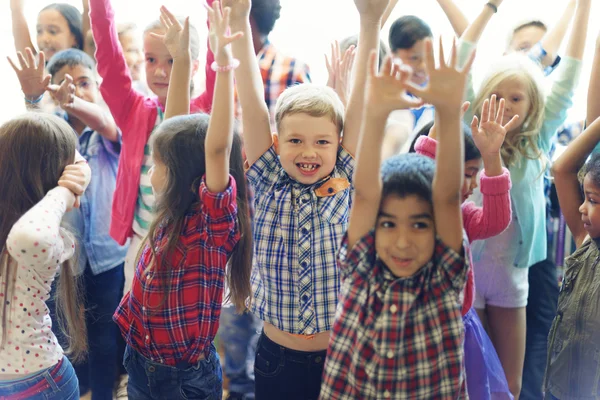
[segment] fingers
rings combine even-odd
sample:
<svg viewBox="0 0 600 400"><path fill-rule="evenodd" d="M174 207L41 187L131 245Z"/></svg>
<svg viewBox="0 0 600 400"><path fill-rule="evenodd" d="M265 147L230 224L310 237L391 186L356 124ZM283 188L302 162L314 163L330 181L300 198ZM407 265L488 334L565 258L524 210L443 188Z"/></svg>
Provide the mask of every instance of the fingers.
<svg viewBox="0 0 600 400"><path fill-rule="evenodd" d="M516 115L511 118L511 119L504 127L507 133L515 129L516 127L516 125L520 117L518 116L520 115Z"/></svg>
<svg viewBox="0 0 600 400"><path fill-rule="evenodd" d="M428 71L429 75L431 75L431 71L435 70L435 59L433 51L433 47L432 43L430 39L426 39L425 45L426 49L425 48L426 67Z"/></svg>
<svg viewBox="0 0 600 400"><path fill-rule="evenodd" d="M469 72L473 64L475 57L476 53L476 49L473 49L466 62L462 70L462 72L466 74L467 73Z"/></svg>
<svg viewBox="0 0 600 400"><path fill-rule="evenodd" d="M489 117L490 113L489 114L490 107L490 103L488 99L486 99L483 104L482 106L481 117L481 121L484 123L489 121Z"/></svg>
<svg viewBox="0 0 600 400"><path fill-rule="evenodd" d="M22 52L17 52L17 56L22 70L24 69L28 69L29 67L29 65L25 57Z"/></svg>
<svg viewBox="0 0 600 400"><path fill-rule="evenodd" d="M444 50L443 45L442 38L440 35L439 40L439 61L440 69L442 66L446 66L446 64Z"/></svg>
<svg viewBox="0 0 600 400"><path fill-rule="evenodd" d="M28 64L30 68L37 68L37 64L36 59L31 48L27 47L25 50L26 57Z"/></svg>
<svg viewBox="0 0 600 400"><path fill-rule="evenodd" d="M61 177L61 178L58 182L59 186L67 188L77 196L82 195L84 192L83 186L69 179Z"/></svg>
<svg viewBox="0 0 600 400"><path fill-rule="evenodd" d="M163 18L166 25L167 29L173 25L175 25L181 27L180 23L174 15L165 6L161 6L160 10L161 12L161 22L163 22Z"/></svg>
<svg viewBox="0 0 600 400"><path fill-rule="evenodd" d="M471 124L471 130L473 135L477 134L479 126L479 121L477 117L478 116L473 116L473 118Z"/></svg>
<svg viewBox="0 0 600 400"><path fill-rule="evenodd" d="M240 31L231 35L224 37L224 44L225 46L228 45L244 36L244 33Z"/></svg>
<svg viewBox="0 0 600 400"><path fill-rule="evenodd" d="M462 106L461 110L462 112L463 117L464 115L467 111L469 108L471 103L469 101L465 101Z"/></svg>
<svg viewBox="0 0 600 400"><path fill-rule="evenodd" d="M489 118L487 121L494 121L496 118L496 96L494 93L491 97L490 103Z"/></svg>
<svg viewBox="0 0 600 400"><path fill-rule="evenodd" d="M496 117L496 123L501 124L502 124L503 118L504 118L505 106L505 100L501 98L498 104L498 111Z"/></svg>
<svg viewBox="0 0 600 400"><path fill-rule="evenodd" d="M456 39L457 38L453 37L451 52L449 63L449 67L453 69L456 69L457 61L457 52Z"/></svg>
<svg viewBox="0 0 600 400"><path fill-rule="evenodd" d="M18 73L22 70L18 67L17 67L13 61L10 56L7 56L7 60L13 69L16 73Z"/></svg>
<svg viewBox="0 0 600 400"><path fill-rule="evenodd" d="M37 68L38 70L43 69L45 69L45 62L46 60L45 55L43 51L40 51L38 55L38 63Z"/></svg>
<svg viewBox="0 0 600 400"><path fill-rule="evenodd" d="M389 76L392 74L393 64L392 59L390 56L386 56L386 57L380 71L383 76ZM373 61L373 76L377 76L377 67L378 59L375 57ZM373 50L370 55L376 54L377 53Z"/></svg>

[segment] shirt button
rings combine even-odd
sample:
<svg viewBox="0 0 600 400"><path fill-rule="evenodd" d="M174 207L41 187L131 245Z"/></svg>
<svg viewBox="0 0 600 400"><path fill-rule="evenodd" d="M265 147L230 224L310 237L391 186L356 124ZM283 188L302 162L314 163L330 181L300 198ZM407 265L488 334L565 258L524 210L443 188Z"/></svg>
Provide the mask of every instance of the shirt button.
<svg viewBox="0 0 600 400"><path fill-rule="evenodd" d="M390 398L391 396L390 392L387 389L383 394L385 398Z"/></svg>
<svg viewBox="0 0 600 400"><path fill-rule="evenodd" d="M144 312L146 310L145 306L143 306L142 309Z"/></svg>
<svg viewBox="0 0 600 400"><path fill-rule="evenodd" d="M301 267L306 268L307 264L304 260L302 263L301 261Z"/></svg>
<svg viewBox="0 0 600 400"><path fill-rule="evenodd" d="M391 359L395 356L394 355L393 351L388 351L387 353L387 357L390 359Z"/></svg>
<svg viewBox="0 0 600 400"><path fill-rule="evenodd" d="M309 299L307 295L303 295L302 297L302 301L305 303L308 302Z"/></svg>
<svg viewBox="0 0 600 400"><path fill-rule="evenodd" d="M146 340L149 340L149 335L146 335Z"/></svg>
<svg viewBox="0 0 600 400"><path fill-rule="evenodd" d="M390 311L393 315L394 314L397 312L397 307L394 303L394 305L391 305L390 307Z"/></svg>
<svg viewBox="0 0 600 400"><path fill-rule="evenodd" d="M301 232L304 236L305 235L308 233L308 229L306 228L302 228Z"/></svg>
<svg viewBox="0 0 600 400"><path fill-rule="evenodd" d="M330 187L328 189L328 193L331 194L334 192L334 188Z"/></svg>

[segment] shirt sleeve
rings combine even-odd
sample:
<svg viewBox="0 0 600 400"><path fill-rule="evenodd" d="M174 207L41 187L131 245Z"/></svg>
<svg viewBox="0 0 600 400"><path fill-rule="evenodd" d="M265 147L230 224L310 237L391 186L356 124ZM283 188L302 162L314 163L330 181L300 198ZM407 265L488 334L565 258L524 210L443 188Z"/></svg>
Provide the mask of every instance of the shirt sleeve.
<svg viewBox="0 0 600 400"><path fill-rule="evenodd" d="M459 42L457 54L458 54L458 66L463 67L467 61L472 51L475 50L476 46L475 44L464 40L460 40ZM465 87L465 95L464 97L465 101L473 102L475 98L475 93L473 84L473 80L472 69L467 76L467 81ZM470 107L465 114L463 118L466 123L470 125L472 119L474 114L472 112Z"/></svg>
<svg viewBox="0 0 600 400"><path fill-rule="evenodd" d="M247 169L246 174L248 181L254 190L256 195L270 189L280 178L281 173L283 169L281 165L277 154L273 145Z"/></svg>
<svg viewBox="0 0 600 400"><path fill-rule="evenodd" d="M431 138L427 136L422 136L417 139L415 146L415 153L423 155L435 160L436 156L437 144L437 140Z"/></svg>
<svg viewBox="0 0 600 400"><path fill-rule="evenodd" d="M348 180L352 185L355 165L355 160L353 156L340 144L338 151L336 164L336 168L340 173L343 176L348 179Z"/></svg>
<svg viewBox="0 0 600 400"><path fill-rule="evenodd" d="M338 251L337 259L342 279L346 279L356 272L367 280L376 262L375 239L375 231L371 230L364 236L350 249L348 247L348 235L345 233Z"/></svg>
<svg viewBox="0 0 600 400"><path fill-rule="evenodd" d="M132 81L118 37L114 15L114 11L109 0L90 0L90 23L96 45L96 55L98 73L102 78L100 89L103 98L110 110L116 123L126 134L131 131L130 126L140 119L130 117L137 113L143 109L144 96L136 92L132 85Z"/></svg>
<svg viewBox="0 0 600 400"><path fill-rule="evenodd" d="M228 187L222 192L218 193L211 193L205 184L205 177L203 177L199 190L199 194L206 225L208 232L208 240L216 247L222 247L233 239L237 240L239 238L237 226L237 201L236 203L237 189L235 179L230 175Z"/></svg>
<svg viewBox="0 0 600 400"><path fill-rule="evenodd" d="M569 57L565 57L556 71L558 75L546 100L543 123L540 133L539 140L540 149L545 153L549 153L552 143L552 139L559 128L565 121L567 116L567 111L572 107L573 103L572 99L581 73L582 61Z"/></svg>
<svg viewBox="0 0 600 400"><path fill-rule="evenodd" d="M60 224L67 208L64 189L55 188L49 191L44 198L22 216L11 229L7 238L7 249L12 258L20 264L37 269L41 269L53 264L60 264L73 256L75 248L73 238L65 231L61 229Z"/></svg>
<svg viewBox="0 0 600 400"><path fill-rule="evenodd" d="M442 242L440 238L436 236L436 242L434 250L434 262L445 276L448 281L457 292L459 294L463 291L466 283L468 271L470 267L468 258L466 254L464 243L460 253L455 251Z"/></svg>
<svg viewBox="0 0 600 400"><path fill-rule="evenodd" d="M481 188L480 190L483 196L483 207L477 207L474 203L470 202L463 204L462 210L464 223L463 224L468 236L469 242L486 239L497 235L503 232L509 226L512 214L510 198L511 181L509 171L503 167L503 172L500 176L489 177L482 171L480 182Z"/></svg>

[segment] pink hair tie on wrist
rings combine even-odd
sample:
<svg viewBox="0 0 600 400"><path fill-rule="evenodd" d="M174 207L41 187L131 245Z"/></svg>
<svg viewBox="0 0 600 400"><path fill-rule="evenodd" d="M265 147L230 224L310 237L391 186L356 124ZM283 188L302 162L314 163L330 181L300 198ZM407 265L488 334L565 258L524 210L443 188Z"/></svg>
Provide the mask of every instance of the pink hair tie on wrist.
<svg viewBox="0 0 600 400"><path fill-rule="evenodd" d="M234 70L240 65L240 61L239 60L234 58L229 65L223 66L219 66L215 60L211 65L211 69L216 72L228 72Z"/></svg>

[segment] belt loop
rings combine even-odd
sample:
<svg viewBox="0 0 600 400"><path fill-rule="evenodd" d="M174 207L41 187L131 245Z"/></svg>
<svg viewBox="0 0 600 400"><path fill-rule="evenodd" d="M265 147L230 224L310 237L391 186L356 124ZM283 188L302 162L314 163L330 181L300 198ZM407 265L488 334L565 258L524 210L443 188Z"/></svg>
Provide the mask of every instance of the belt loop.
<svg viewBox="0 0 600 400"><path fill-rule="evenodd" d="M54 372L57 376L57 378L61 378L64 373L63 369L63 365L60 365L60 367L58 368L50 368L46 370L43 374L43 375L49 386L52 390L54 392L58 392L59 388L54 378L50 372ZM64 359L58 362L62 364L64 363ZM65 357L67 356L62 356Z"/></svg>

